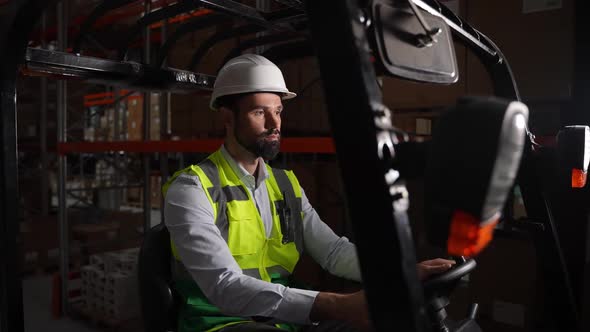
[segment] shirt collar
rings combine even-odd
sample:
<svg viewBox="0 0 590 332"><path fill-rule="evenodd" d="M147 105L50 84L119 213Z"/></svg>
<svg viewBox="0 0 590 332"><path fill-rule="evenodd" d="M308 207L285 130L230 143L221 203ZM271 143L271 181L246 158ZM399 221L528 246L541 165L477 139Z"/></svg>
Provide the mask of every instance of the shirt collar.
<svg viewBox="0 0 590 332"><path fill-rule="evenodd" d="M257 180L255 184L255 177L247 172L230 154L225 147L225 145L222 145L220 150L224 158L228 163L241 182L242 182L247 186L251 188L258 188L260 184L264 182L269 176L264 159L260 157L258 159L259 166L257 169Z"/></svg>

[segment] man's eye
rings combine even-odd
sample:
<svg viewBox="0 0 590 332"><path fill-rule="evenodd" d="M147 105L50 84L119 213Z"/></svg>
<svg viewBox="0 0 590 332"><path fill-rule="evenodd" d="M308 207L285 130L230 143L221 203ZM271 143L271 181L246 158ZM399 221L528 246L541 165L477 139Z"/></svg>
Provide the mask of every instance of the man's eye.
<svg viewBox="0 0 590 332"><path fill-rule="evenodd" d="M254 110L254 115L259 116L264 115L264 111L260 110L256 110L255 112Z"/></svg>

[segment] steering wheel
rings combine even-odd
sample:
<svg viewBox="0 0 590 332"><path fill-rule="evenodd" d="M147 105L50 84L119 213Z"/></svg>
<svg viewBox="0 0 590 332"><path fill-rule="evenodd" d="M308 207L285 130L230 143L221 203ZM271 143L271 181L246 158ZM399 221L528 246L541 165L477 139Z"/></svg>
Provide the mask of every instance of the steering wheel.
<svg viewBox="0 0 590 332"><path fill-rule="evenodd" d="M459 257L456 261L455 265L445 272L434 276L423 283L423 286L425 294L431 294L438 290L453 288L456 284L461 278L475 269L476 265L476 261L472 258L466 259L463 257Z"/></svg>

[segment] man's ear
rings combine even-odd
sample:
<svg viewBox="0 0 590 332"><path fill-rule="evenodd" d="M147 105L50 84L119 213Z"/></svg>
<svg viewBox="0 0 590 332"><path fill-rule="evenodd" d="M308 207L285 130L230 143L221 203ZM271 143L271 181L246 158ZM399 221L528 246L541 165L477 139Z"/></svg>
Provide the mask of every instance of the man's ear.
<svg viewBox="0 0 590 332"><path fill-rule="evenodd" d="M233 111L226 107L220 107L219 110L221 118L222 116L222 121L225 128L233 128L235 122L235 118L234 113Z"/></svg>

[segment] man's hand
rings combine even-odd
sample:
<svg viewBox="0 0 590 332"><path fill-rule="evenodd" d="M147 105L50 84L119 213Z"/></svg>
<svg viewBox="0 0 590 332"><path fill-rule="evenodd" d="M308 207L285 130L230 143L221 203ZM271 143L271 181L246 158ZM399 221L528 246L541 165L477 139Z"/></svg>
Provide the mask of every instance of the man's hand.
<svg viewBox="0 0 590 332"><path fill-rule="evenodd" d="M452 260L450 260L439 258L423 261L417 264L417 268L418 276L420 280L424 280L435 274L438 274L446 271L452 267L456 262Z"/></svg>
<svg viewBox="0 0 590 332"><path fill-rule="evenodd" d="M333 320L345 322L362 332L372 331L372 325L369 316L367 304L364 291L362 290L357 292L348 294L341 294L324 292L320 292L315 299L310 315L310 320L314 322L319 322L327 320Z"/></svg>

